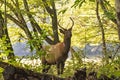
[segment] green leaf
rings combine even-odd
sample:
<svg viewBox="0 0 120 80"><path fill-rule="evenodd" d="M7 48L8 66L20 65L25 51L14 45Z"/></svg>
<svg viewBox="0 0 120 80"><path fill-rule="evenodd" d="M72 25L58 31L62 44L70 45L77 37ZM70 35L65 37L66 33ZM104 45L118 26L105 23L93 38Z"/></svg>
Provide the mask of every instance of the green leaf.
<svg viewBox="0 0 120 80"><path fill-rule="evenodd" d="M0 67L0 72L1 74L4 70L4 69Z"/></svg>
<svg viewBox="0 0 120 80"><path fill-rule="evenodd" d="M74 8L79 7L80 8L85 1L86 0L77 0L73 3L75 4L71 7L76 7Z"/></svg>
<svg viewBox="0 0 120 80"><path fill-rule="evenodd" d="M60 13L64 14L67 10L69 8L65 8L65 9L59 11L58 14L59 16Z"/></svg>

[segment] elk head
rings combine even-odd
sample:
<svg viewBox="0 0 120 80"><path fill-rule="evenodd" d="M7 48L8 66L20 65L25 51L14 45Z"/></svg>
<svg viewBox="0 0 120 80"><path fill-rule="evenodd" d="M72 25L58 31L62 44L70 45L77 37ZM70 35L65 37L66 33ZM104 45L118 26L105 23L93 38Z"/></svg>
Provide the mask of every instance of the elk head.
<svg viewBox="0 0 120 80"><path fill-rule="evenodd" d="M70 16L70 20L72 21L72 26L68 29L66 29L61 26L60 26L59 22L58 24L61 29L60 30L61 33L64 34L64 41L66 54L68 52L71 44L72 31L73 25L74 27L74 22L72 18Z"/></svg>
<svg viewBox="0 0 120 80"><path fill-rule="evenodd" d="M60 28L60 32L64 34L64 38L71 38L72 36L72 32L71 32L74 25L74 22L72 18L70 16L70 18L72 22L72 26L68 29L63 28L58 22L58 24L61 29Z"/></svg>

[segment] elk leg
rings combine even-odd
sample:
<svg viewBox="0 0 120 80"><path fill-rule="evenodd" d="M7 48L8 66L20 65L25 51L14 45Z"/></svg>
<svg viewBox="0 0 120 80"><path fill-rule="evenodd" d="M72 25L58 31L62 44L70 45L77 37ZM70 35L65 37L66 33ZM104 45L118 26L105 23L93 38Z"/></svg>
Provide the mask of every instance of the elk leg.
<svg viewBox="0 0 120 80"><path fill-rule="evenodd" d="M64 67L65 63L63 61L61 64L61 73L59 74L63 74Z"/></svg>
<svg viewBox="0 0 120 80"><path fill-rule="evenodd" d="M60 72L60 63L57 63L57 73L59 76Z"/></svg>
<svg viewBox="0 0 120 80"><path fill-rule="evenodd" d="M44 69L42 71L43 73L47 73L51 66L52 65L45 65Z"/></svg>

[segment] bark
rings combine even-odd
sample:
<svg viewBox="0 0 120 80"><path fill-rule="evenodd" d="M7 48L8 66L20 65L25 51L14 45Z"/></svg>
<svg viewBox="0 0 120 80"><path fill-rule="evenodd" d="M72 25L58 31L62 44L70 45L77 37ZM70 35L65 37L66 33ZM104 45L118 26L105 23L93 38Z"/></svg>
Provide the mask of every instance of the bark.
<svg viewBox="0 0 120 80"><path fill-rule="evenodd" d="M34 32L38 31L40 34L44 34L42 30L34 18L30 13L29 7L27 1L25 0L23 0L24 6L27 12L27 15L33 28ZM49 44L54 44L54 43L51 39L46 36L45 39Z"/></svg>
<svg viewBox="0 0 120 80"><path fill-rule="evenodd" d="M45 8L46 8L46 10L49 14L52 20L52 27L54 39L54 42L55 44L59 42L58 32L57 19L57 15L55 5L54 0L52 0L50 1L51 7L49 6L46 0L42 0Z"/></svg>
<svg viewBox="0 0 120 80"><path fill-rule="evenodd" d="M110 77L106 76L108 75L101 74L100 77L97 77L97 72L89 72L87 75L86 70L86 68L82 68L75 71L73 75L65 78L58 77L50 74L39 73L28 69L17 67L7 63L3 62L0 61L0 67L4 69L4 71L2 72L4 79L5 80L120 80L120 77L116 76L118 77L114 76L114 74Z"/></svg>
<svg viewBox="0 0 120 80"><path fill-rule="evenodd" d="M22 23L20 24L23 24L23 30L24 30L26 34L29 39L32 39L32 36L29 30L26 22L24 18L23 19L24 16L22 14L21 9L20 9L18 0L15 0L15 3L14 3L17 10L17 12L18 18L17 16L18 20Z"/></svg>
<svg viewBox="0 0 120 80"><path fill-rule="evenodd" d="M6 37L6 41L5 39L6 43L7 45L8 43L7 47L7 50L11 50L10 51L7 57L9 58L7 59L13 59L14 57L14 56L12 45L8 34L7 23L6 11L7 13L6 8L6 4L5 6L4 18L3 18L1 10L0 13L0 32L1 30L0 34L0 38L7 36ZM4 2L6 3L6 1Z"/></svg>
<svg viewBox="0 0 120 80"><path fill-rule="evenodd" d="M107 56L106 45L105 38L105 34L102 22L101 21L99 14L99 10L98 12L99 8L99 2L100 1L96 0L96 13L99 24L100 30L101 28L102 38L103 50L103 52L106 58Z"/></svg>
<svg viewBox="0 0 120 80"><path fill-rule="evenodd" d="M54 37L54 43L58 43L59 41L58 32L57 19L57 15L55 5L54 0L52 0L52 4L51 2L53 10L53 14L51 15L52 21L52 26Z"/></svg>
<svg viewBox="0 0 120 80"><path fill-rule="evenodd" d="M99 0L100 4L101 7L104 12L105 13L107 18L111 20L113 23L117 24L117 20L114 18L110 18L109 15L106 14L107 13L109 12L105 5L106 0Z"/></svg>
<svg viewBox="0 0 120 80"><path fill-rule="evenodd" d="M19 5L17 1L19 0L16 0L16 3L14 3L15 8L14 9L13 5L9 4L11 3L6 2L7 7L14 13L15 17L11 16L13 15L7 14L6 14L9 20L10 19L12 21L22 29L25 33L28 38L28 39L32 39L31 33L30 32L28 28L24 18L19 7ZM4 0L0 0L1 3L4 3Z"/></svg>
<svg viewBox="0 0 120 80"><path fill-rule="evenodd" d="M36 37L39 37L37 31L36 26L35 28L35 24L37 24L37 23L31 14L29 9L28 4L26 0L23 0L24 5L26 12L27 15L32 26L34 34ZM38 48L37 46L36 51L41 49L42 48L42 44L40 42L39 44L33 43L34 46L36 46L37 44ZM39 25L38 24L38 26L39 26ZM42 30L41 29L41 31L42 31Z"/></svg>
<svg viewBox="0 0 120 80"><path fill-rule="evenodd" d="M107 14L106 15L111 21L117 25L118 35L118 40L120 40L120 4L119 6L120 1L119 0L115 0L115 3L116 15L117 18L111 18L108 16L107 15ZM106 8L105 3L108 1L104 0L99 0L100 2L101 7L104 12L105 13L108 13L108 9ZM116 28L115 27L115 29L116 29Z"/></svg>
<svg viewBox="0 0 120 80"><path fill-rule="evenodd" d="M23 24L18 20L11 15L9 14L7 14L8 19L10 19L12 21L22 29L25 33L28 38L28 39L32 39L32 36L30 32L27 28L22 28L24 27L22 26L27 27L27 25Z"/></svg>
<svg viewBox="0 0 120 80"><path fill-rule="evenodd" d="M7 50L11 50L10 51L7 57L9 58L7 59L13 59L15 55L14 54L11 42L8 34L7 21L7 14L6 16L7 12L6 0L4 1L5 5L4 3L5 7L3 8L5 8L4 17L4 26L3 24L4 29L3 27L4 35L6 35L6 44L8 44L7 49Z"/></svg>
<svg viewBox="0 0 120 80"><path fill-rule="evenodd" d="M27 26L23 15L22 14L20 9L19 6L18 0L13 1L13 0L12 1L15 7L13 7L13 5L7 2L6 3L7 7L13 12L15 16L13 17L12 15L8 14L6 14L8 18L20 27L25 33L29 39L32 39L32 36ZM31 11L29 11L29 7L25 2L27 1L23 0L24 2L26 11L28 11L27 14L28 17L32 25L34 31L36 31L36 30L41 34L43 34L43 31L42 30L34 18L29 12ZM58 40L58 33L56 27L57 24L56 25L55 23L55 28L52 28L56 30L53 31L55 36L54 37L54 41L48 37L46 35L45 40L50 44L56 44L54 43L58 42L59 38ZM4 0L0 0L1 3L4 3ZM58 22L53 20L54 21L53 23L54 24L54 22L56 23ZM56 19L54 18L56 20L58 19L56 17Z"/></svg>
<svg viewBox="0 0 120 80"><path fill-rule="evenodd" d="M80 69L81 70L76 70L73 76L65 78L61 78L53 75L48 74L44 74L32 71L33 70L29 70L24 68L16 67L10 64L3 62L0 61L0 67L4 69L3 74L2 72L4 79L5 80L86 80L87 76L86 78L86 68Z"/></svg>
<svg viewBox="0 0 120 80"><path fill-rule="evenodd" d="M0 38L4 37L3 36L3 32L4 33L3 29L4 23L3 25L4 21L4 20L2 16L1 11L0 12Z"/></svg>
<svg viewBox="0 0 120 80"><path fill-rule="evenodd" d="M116 11L117 23L118 33L118 37L120 41L120 0L115 0L115 5Z"/></svg>

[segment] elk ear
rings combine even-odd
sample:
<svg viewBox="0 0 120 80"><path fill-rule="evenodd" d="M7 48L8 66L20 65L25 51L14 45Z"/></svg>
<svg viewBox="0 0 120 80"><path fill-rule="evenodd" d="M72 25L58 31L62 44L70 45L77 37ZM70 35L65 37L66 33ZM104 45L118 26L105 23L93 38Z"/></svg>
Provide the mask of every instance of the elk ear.
<svg viewBox="0 0 120 80"><path fill-rule="evenodd" d="M64 30L60 29L59 28L60 32L64 34Z"/></svg>

